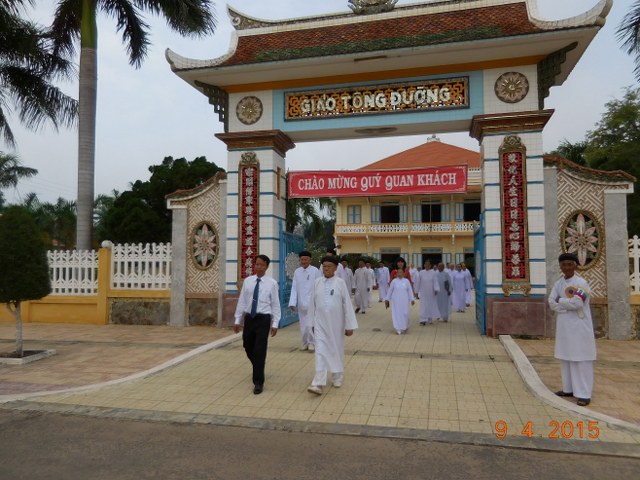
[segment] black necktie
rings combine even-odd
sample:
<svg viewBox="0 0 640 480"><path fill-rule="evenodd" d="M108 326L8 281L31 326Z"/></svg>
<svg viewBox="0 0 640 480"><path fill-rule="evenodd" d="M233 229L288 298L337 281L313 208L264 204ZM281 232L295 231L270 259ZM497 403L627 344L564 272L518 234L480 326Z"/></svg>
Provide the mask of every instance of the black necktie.
<svg viewBox="0 0 640 480"><path fill-rule="evenodd" d="M256 317L255 316L257 312L258 301L259 291L260 278L257 278L255 287L253 293L252 304L251 309L251 313L250 313L252 317Z"/></svg>

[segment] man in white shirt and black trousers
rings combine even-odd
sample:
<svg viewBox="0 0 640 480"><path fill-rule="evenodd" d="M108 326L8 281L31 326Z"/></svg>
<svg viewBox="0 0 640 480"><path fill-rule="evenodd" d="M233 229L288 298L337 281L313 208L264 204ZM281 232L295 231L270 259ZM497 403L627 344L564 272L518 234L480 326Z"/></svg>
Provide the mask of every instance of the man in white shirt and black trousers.
<svg viewBox="0 0 640 480"><path fill-rule="evenodd" d="M237 334L242 328L243 347L253 367L253 374L254 394L259 394L263 392L265 377L264 373L269 333L272 338L277 334L281 313L278 284L274 279L265 275L271 260L265 255L257 255L254 266L255 274L245 278L236 309L234 330ZM244 326L240 325L244 318Z"/></svg>

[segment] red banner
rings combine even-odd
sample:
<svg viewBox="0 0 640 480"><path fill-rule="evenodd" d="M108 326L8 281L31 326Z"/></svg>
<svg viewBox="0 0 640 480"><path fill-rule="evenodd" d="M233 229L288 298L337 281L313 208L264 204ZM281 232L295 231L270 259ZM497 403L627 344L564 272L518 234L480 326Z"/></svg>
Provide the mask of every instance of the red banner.
<svg viewBox="0 0 640 480"><path fill-rule="evenodd" d="M288 198L330 197L372 196L387 195L464 193L467 191L467 165L462 165L416 169L354 171L323 171L317 172L307 171L289 172L288 191Z"/></svg>

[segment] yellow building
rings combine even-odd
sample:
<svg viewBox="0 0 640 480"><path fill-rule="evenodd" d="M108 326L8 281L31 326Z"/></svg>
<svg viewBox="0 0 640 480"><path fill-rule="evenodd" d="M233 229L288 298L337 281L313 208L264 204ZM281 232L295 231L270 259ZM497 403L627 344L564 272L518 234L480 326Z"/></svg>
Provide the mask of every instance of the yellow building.
<svg viewBox="0 0 640 480"><path fill-rule="evenodd" d="M481 173L479 153L444 143L434 136L427 143L399 153L363 167L361 171L374 171L427 168L463 165L467 167L467 192L452 194L425 194L363 197L337 197L336 211L337 215L334 235L340 254L363 254L378 258L388 264L401 255L408 263L420 267L428 257L433 262L465 262L473 273L474 260L473 234L480 217L481 207Z"/></svg>

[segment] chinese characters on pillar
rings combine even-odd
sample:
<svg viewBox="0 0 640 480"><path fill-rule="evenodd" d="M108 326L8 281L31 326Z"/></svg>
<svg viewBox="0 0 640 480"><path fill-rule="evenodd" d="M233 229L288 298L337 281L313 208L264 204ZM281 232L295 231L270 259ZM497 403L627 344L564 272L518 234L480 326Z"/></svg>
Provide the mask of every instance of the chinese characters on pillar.
<svg viewBox="0 0 640 480"><path fill-rule="evenodd" d="M530 290L529 279L526 186L526 150L519 137L511 135L506 137L504 142L500 149L502 217L503 259L503 290L507 296L513 293L522 293L526 296Z"/></svg>
<svg viewBox="0 0 640 480"><path fill-rule="evenodd" d="M258 254L259 230L259 167L255 153L251 152L245 152L242 157L239 168L239 261L239 275L241 280L253 274L253 267L255 258Z"/></svg>

